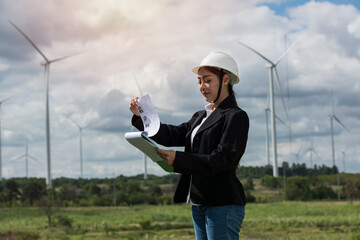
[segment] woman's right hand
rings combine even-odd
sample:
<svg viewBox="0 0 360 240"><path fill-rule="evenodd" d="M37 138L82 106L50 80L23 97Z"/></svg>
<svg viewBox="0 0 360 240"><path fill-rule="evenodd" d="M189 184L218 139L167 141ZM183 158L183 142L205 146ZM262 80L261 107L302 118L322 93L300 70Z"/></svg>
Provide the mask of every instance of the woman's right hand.
<svg viewBox="0 0 360 240"><path fill-rule="evenodd" d="M136 97L131 100L129 108L132 113L137 116L140 116L138 108L137 102L139 98L140 97Z"/></svg>

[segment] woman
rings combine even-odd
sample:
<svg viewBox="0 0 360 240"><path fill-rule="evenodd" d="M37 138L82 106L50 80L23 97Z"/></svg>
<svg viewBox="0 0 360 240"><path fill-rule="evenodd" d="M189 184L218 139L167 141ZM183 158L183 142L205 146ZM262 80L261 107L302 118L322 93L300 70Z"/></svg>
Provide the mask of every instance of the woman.
<svg viewBox="0 0 360 240"><path fill-rule="evenodd" d="M236 169L245 150L247 141L249 122L247 114L237 106L236 99L232 87L239 81L237 64L231 56L221 52L213 52L204 58L200 65L191 70L198 75L199 89L208 103L204 110L196 112L189 121L177 126L162 124L157 134L151 138L163 146L185 146L185 151L179 151L158 149L157 152L167 165L174 167L174 172L181 173L174 197L175 203L187 202L192 204L192 213L196 238L199 240L206 239L210 240L239 239L239 233L245 213L245 194L242 185L236 176ZM136 103L138 98L133 98L130 104L130 110L134 113L132 124L140 130L143 130L143 126Z"/></svg>

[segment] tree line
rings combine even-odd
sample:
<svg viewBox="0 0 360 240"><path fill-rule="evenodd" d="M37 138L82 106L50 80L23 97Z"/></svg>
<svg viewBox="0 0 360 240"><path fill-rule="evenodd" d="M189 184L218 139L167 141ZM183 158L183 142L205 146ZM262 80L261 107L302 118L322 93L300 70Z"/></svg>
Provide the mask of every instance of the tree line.
<svg viewBox="0 0 360 240"><path fill-rule="evenodd" d="M151 204L155 205L162 204L173 204L172 200L179 174L169 174L164 176L148 175L148 179L144 180L142 175L131 176L129 177L121 175L113 178L93 178L89 179L81 178L77 179L61 177L53 180L54 191L46 189L45 178L12 178L3 180L0 184L0 207L25 206L44 206L51 199L53 206L71 207L72 206L126 206L138 204ZM353 200L360 198L360 182L359 174L338 174L336 167L330 168L325 166L315 167L311 169L306 168L304 164L295 164L290 167L286 162L279 169L280 177L276 178L272 176L272 166L251 167L243 166L236 171L237 176L243 183L246 193L248 202L256 202L256 198L251 194L255 191L254 186L253 179L261 179L261 185L269 189L283 191L285 195L285 200L300 200L304 201L322 199L337 199L337 198ZM334 187L338 183L341 187L338 193Z"/></svg>

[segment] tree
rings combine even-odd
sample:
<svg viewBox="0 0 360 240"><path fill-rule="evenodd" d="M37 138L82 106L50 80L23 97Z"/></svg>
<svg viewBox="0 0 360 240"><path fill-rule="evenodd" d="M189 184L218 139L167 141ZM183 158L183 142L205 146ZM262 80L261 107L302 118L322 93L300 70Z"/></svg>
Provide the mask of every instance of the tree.
<svg viewBox="0 0 360 240"><path fill-rule="evenodd" d="M243 185L245 191L255 190L254 189L254 184L252 178L247 178Z"/></svg>
<svg viewBox="0 0 360 240"><path fill-rule="evenodd" d="M89 194L91 195L95 195L99 196L101 192L101 188L96 184L91 184L89 188Z"/></svg>
<svg viewBox="0 0 360 240"><path fill-rule="evenodd" d="M288 181L286 187L286 199L289 200L301 200L303 201L312 199L312 193L310 189L309 181L310 180L306 177L295 176L295 177L288 178Z"/></svg>
<svg viewBox="0 0 360 240"><path fill-rule="evenodd" d="M45 182L37 179L30 179L24 186L22 190L23 190L23 198L26 200L28 200L30 206L32 206L34 201L37 200L39 200L41 197L46 195L45 184Z"/></svg>
<svg viewBox="0 0 360 240"><path fill-rule="evenodd" d="M8 199L10 206L12 206L12 204L13 200L18 198L19 192L18 186L15 180L10 179L12 180L7 180L5 184L5 189L4 191L7 199Z"/></svg>
<svg viewBox="0 0 360 240"><path fill-rule="evenodd" d="M351 204L355 198L360 197L360 182L358 179L354 179L351 178L347 179L346 180L346 184L343 188L343 192L346 196L348 200L349 200Z"/></svg>
<svg viewBox="0 0 360 240"><path fill-rule="evenodd" d="M262 177L261 181L261 185L265 186L266 187L271 189L275 189L279 187L280 185L279 180L275 177L268 175L264 175L266 176Z"/></svg>
<svg viewBox="0 0 360 240"><path fill-rule="evenodd" d="M332 189L333 188L329 187L322 183L318 183L312 190L312 194L314 199L321 199L319 200L326 199L336 199L337 195Z"/></svg>
<svg viewBox="0 0 360 240"><path fill-rule="evenodd" d="M67 184L62 185L59 190L59 196L62 201L75 201L77 196L76 191L76 187L72 185L67 183Z"/></svg>

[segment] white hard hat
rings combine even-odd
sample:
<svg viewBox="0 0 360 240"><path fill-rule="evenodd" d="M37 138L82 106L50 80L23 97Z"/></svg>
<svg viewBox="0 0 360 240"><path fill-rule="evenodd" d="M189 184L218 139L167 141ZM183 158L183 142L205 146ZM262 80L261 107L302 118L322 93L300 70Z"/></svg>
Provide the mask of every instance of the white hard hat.
<svg viewBox="0 0 360 240"><path fill-rule="evenodd" d="M230 80L230 84L233 85L239 82L239 71L237 65L237 64L233 58L229 55L225 53L217 51L213 51L207 56L203 59L199 66L193 68L192 71L197 74L198 74L199 69L202 67L213 67L222 69L227 71L231 73Z"/></svg>

